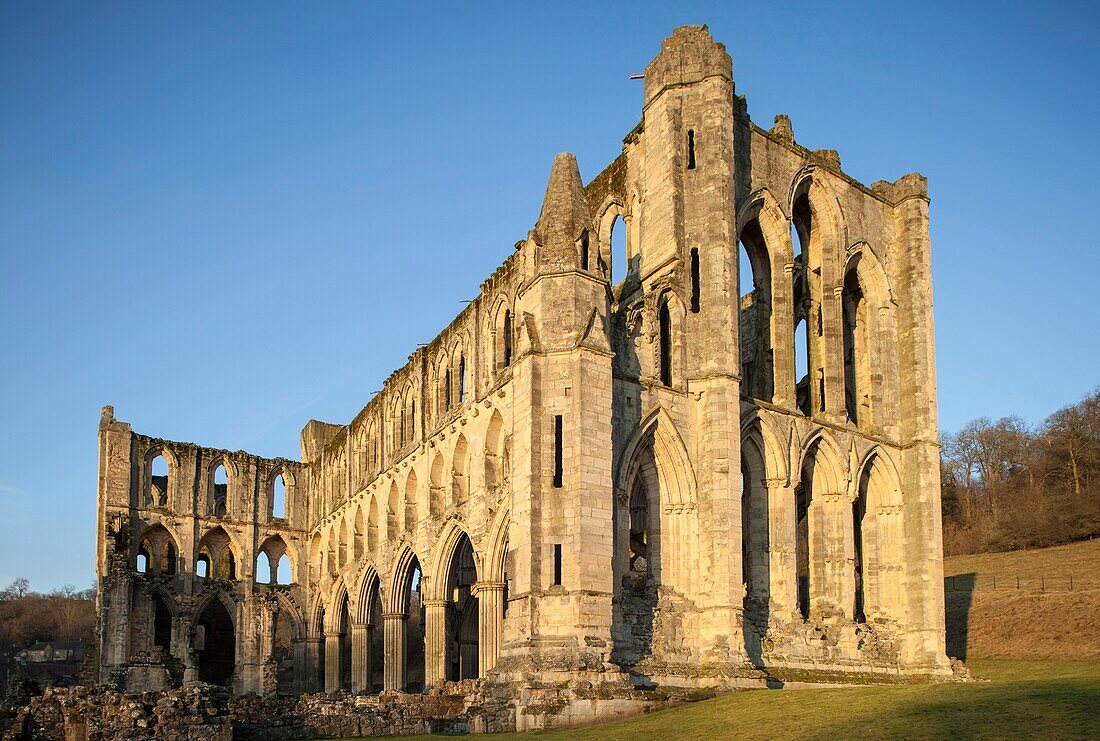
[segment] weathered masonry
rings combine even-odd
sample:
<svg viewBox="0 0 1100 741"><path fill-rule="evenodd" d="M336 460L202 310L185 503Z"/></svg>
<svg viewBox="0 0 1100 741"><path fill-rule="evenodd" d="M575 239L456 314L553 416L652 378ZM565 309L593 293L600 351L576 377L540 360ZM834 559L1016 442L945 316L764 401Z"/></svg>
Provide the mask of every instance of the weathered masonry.
<svg viewBox="0 0 1100 741"><path fill-rule="evenodd" d="M733 84L730 58L703 26L678 28L646 70L642 121L625 138L621 155L585 186L571 154L555 158L539 220L464 311L430 344L417 350L347 425L309 421L301 434L301 461L275 460L139 435L105 408L100 427L98 554L102 679L146 688L202 678L244 693L421 691L448 680L483 678L515 697L518 728L565 723L629 709L622 687L748 685L783 672L948 675L944 639L936 398L926 180L917 173L865 187L842 172L837 152L800 147L785 115L768 131L753 123ZM523 708L560 689L538 719L525 716ZM625 231L625 255L613 255L612 234ZM625 275L611 270L624 257Z"/></svg>

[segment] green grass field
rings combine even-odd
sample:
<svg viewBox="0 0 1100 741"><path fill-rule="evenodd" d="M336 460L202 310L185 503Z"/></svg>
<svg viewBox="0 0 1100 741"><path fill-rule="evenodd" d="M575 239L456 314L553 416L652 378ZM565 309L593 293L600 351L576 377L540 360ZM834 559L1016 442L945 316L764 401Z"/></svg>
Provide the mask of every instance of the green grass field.
<svg viewBox="0 0 1100 741"><path fill-rule="evenodd" d="M640 739L695 739L701 741L728 739L826 739L849 738L961 739L1025 738L1030 739L1100 739L1100 662L1048 661L990 661L974 663L971 670L985 681L931 685L865 686L847 688L744 691L620 722L564 732L501 734L493 739L589 739L633 741ZM419 736L403 738L436 739L440 737Z"/></svg>

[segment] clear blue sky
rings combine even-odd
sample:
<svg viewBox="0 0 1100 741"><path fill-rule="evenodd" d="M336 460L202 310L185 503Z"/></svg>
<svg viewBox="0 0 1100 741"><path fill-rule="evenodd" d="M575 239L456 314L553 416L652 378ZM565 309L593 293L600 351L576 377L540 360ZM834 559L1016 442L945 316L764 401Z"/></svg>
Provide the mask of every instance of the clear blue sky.
<svg viewBox="0 0 1100 741"><path fill-rule="evenodd" d="M587 180L613 158L640 115L642 83L633 81L675 25L705 22L733 56L736 83L756 121L767 128L776 112L790 114L800 144L839 150L845 171L866 183L918 170L930 178L941 424L955 430L973 416L1019 414L1032 424L1100 384L1097 232L1087 230L1100 198L1096 166L1100 14L1095 3L732 3L631 3L614 10L591 3L416 4L412 3L0 3L0 409L0 585L25 575L39 591L92 580L98 415L105 403L142 433L273 456L297 457L299 428L310 418L346 423L417 345L436 335L535 222L554 153L573 151Z"/></svg>

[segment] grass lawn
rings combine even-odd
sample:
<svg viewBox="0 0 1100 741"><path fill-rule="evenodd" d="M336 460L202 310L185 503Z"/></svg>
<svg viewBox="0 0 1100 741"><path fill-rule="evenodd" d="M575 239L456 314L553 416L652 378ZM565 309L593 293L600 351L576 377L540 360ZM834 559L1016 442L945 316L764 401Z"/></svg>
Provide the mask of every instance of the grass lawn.
<svg viewBox="0 0 1100 741"><path fill-rule="evenodd" d="M904 686L871 686L847 688L744 691L621 722L565 732L499 735L491 738L588 739L635 741L642 739L693 739L699 741L718 741L722 739L822 739L851 738L960 739L1021 738L1100 739L1100 662L1050 661L987 661L971 664L971 671L989 682Z"/></svg>

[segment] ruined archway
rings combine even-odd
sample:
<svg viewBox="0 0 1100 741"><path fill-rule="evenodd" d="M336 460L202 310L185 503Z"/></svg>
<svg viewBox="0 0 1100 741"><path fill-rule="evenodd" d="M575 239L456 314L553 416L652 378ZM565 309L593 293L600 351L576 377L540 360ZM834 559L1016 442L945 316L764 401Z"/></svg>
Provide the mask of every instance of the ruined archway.
<svg viewBox="0 0 1100 741"><path fill-rule="evenodd" d="M193 647L198 667L198 679L202 681L224 686L228 686L235 670L236 638L233 618L222 600L216 597L209 601L200 614L196 623Z"/></svg>

